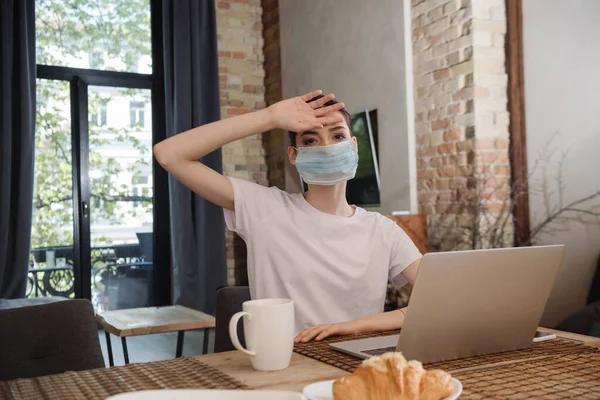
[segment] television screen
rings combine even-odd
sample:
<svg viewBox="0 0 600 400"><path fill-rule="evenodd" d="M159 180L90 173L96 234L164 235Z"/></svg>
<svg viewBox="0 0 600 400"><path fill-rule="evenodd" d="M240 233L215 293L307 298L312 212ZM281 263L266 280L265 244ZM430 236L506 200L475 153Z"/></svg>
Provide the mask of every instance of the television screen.
<svg viewBox="0 0 600 400"><path fill-rule="evenodd" d="M378 128L377 109L374 109L369 111L369 117L371 128L373 139L375 146L375 152L377 155L379 151L378 138ZM378 161L379 162L379 157L377 157ZM379 163L378 165L379 168Z"/></svg>
<svg viewBox="0 0 600 400"><path fill-rule="evenodd" d="M348 182L347 191L347 198L349 203L359 206L379 206L381 202L380 199L380 183L377 153L377 132L372 128L377 126L376 117L376 110L365 111L355 114L352 118L352 125L354 134L358 140L359 162L356 177Z"/></svg>

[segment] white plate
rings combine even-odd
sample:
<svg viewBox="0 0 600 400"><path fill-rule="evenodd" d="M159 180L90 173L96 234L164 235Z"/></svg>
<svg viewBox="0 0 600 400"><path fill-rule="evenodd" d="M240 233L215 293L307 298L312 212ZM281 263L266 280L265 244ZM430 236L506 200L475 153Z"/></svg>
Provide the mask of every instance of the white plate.
<svg viewBox="0 0 600 400"><path fill-rule="evenodd" d="M315 383L305 387L303 390L304 395L310 400L333 400L332 388L334 380L324 381ZM455 400L459 397L463 390L461 382L454 378L452 378L452 383L454 391L453 394L442 400Z"/></svg>
<svg viewBox="0 0 600 400"><path fill-rule="evenodd" d="M106 400L307 400L301 393L285 391L253 391L231 390L154 390L150 391L141 391L119 394Z"/></svg>

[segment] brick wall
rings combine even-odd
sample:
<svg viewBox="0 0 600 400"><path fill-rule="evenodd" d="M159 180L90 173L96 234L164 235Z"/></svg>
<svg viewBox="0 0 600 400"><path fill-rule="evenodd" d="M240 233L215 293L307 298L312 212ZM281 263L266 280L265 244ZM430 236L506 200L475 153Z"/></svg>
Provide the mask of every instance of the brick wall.
<svg viewBox="0 0 600 400"><path fill-rule="evenodd" d="M510 168L508 158L508 115L506 101L507 79L504 66L504 40L506 28L504 0L412 0L413 39L418 187L418 195L421 211L430 217L430 246L432 250L485 246L484 240L479 243L469 242L473 232L488 232L498 218L490 219L490 215L504 218L509 199ZM260 109L281 99L281 85L278 0L217 0L217 24L221 94L221 113L224 118ZM227 145L223 150L224 174L260 183L284 188L285 132L275 131L261 134ZM245 245L240 238L228 232L227 240L229 284L243 284L247 282ZM506 241L511 242L510 221L504 221ZM489 245L493 247L504 241L496 238Z"/></svg>
<svg viewBox="0 0 600 400"><path fill-rule="evenodd" d="M263 1L265 10L263 19L263 5L260 0L217 0L217 30L219 57L221 116L226 118L258 110L281 98L281 90L279 64L278 0ZM263 185L284 187L283 162L283 137L279 131L257 135L226 145L223 149L223 171L225 175L250 181ZM228 280L230 285L247 285L246 260L246 245L240 237L228 231L226 240L227 252ZM271 74L265 79L267 71Z"/></svg>
<svg viewBox="0 0 600 400"><path fill-rule="evenodd" d="M417 150L418 197L421 211L429 216L430 248L448 250L457 248L496 247L512 241L512 232L510 220L510 168L508 154L507 76L505 70L504 38L506 29L504 0L412 0L415 109L415 127Z"/></svg>
<svg viewBox="0 0 600 400"><path fill-rule="evenodd" d="M216 4L217 16L217 31L219 58L221 117L226 118L254 111L265 107L264 89L263 44L260 0L218 0ZM267 164L262 135L257 135L226 145L223 149L223 171L225 175L267 185ZM228 230L226 239L227 253L228 279L230 285L247 283L246 264L246 251L244 241L239 237Z"/></svg>

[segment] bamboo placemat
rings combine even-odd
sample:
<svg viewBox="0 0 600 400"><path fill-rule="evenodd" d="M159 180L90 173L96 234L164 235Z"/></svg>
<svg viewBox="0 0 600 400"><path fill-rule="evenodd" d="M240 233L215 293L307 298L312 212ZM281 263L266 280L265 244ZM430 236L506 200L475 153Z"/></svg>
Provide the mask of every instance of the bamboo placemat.
<svg viewBox="0 0 600 400"><path fill-rule="evenodd" d="M488 400L506 400L531 398L548 400L569 399L600 399L600 352L593 352L559 356L490 368L452 374L462 382L464 389L461 399L476 400L484 399Z"/></svg>
<svg viewBox="0 0 600 400"><path fill-rule="evenodd" d="M563 339L555 339L533 344L529 348L525 349L494 354L472 357L456 360L433 363L425 365L426 368L438 368L450 372L475 367L505 362L524 360L545 356L558 356L568 354L578 354L596 352L595 348ZM361 335L350 337L338 337L318 342L311 342L296 345L294 350L298 353L336 367L353 373L363 360L334 350L329 347L329 343L356 339L381 336L400 333L398 331L390 332Z"/></svg>
<svg viewBox="0 0 600 400"><path fill-rule="evenodd" d="M533 343L529 348L506 352L465 358L457 360L437 362L425 365L426 368L431 368L442 369L450 372L470 368L498 363L511 362L543 357L555 357L563 355L568 355L593 353L598 351L594 347L588 346L565 339L558 338L538 343Z"/></svg>
<svg viewBox="0 0 600 400"><path fill-rule="evenodd" d="M100 400L119 393L143 390L172 389L246 389L245 385L215 368L191 358L177 358L179 359L148 363L130 364L125 366L76 372L68 372L60 374L41 377L0 382L0 399L20 400L25 399L46 399L50 400L75 399L83 399Z"/></svg>

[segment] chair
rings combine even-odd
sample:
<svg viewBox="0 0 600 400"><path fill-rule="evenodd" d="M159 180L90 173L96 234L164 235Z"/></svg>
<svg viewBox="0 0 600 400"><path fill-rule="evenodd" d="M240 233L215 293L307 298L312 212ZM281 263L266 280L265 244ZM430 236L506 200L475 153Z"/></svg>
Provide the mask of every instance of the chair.
<svg viewBox="0 0 600 400"><path fill-rule="evenodd" d="M0 310L0 381L21 378L27 378L60 373L70 370L84 370L105 367L98 336L98 330L92 305L88 300L77 299L23 307Z"/></svg>
<svg viewBox="0 0 600 400"><path fill-rule="evenodd" d="M595 273L588 293L587 304L593 303L599 301L600 301L600 256L597 262Z"/></svg>
<svg viewBox="0 0 600 400"><path fill-rule="evenodd" d="M54 296L50 297L27 298L9 299L0 299L0 311L2 310L15 308L26 307L51 303L68 300L67 298L58 296Z"/></svg>
<svg viewBox="0 0 600 400"><path fill-rule="evenodd" d="M153 232L137 232L136 235L137 236L140 248L140 252L144 260L144 261L151 262L153 261Z"/></svg>
<svg viewBox="0 0 600 400"><path fill-rule="evenodd" d="M152 306L153 302L152 284L153 240L153 232L137 232L136 234L138 239L141 257L144 260L122 268L122 274L118 274L116 280L116 304L110 309L125 309L147 307Z"/></svg>
<svg viewBox="0 0 600 400"><path fill-rule="evenodd" d="M245 286L233 287L225 287L218 290L216 296L216 321L214 353L235 350L229 335L229 322L235 313L242 311L242 303L251 299L250 294L249 287ZM238 336L243 346L245 346L243 328L243 324L238 324Z"/></svg>
<svg viewBox="0 0 600 400"><path fill-rule="evenodd" d="M600 337L600 301L597 301L590 304L570 315L557 326L557 329L574 333L591 336Z"/></svg>
<svg viewBox="0 0 600 400"><path fill-rule="evenodd" d="M588 293L587 304L584 308L578 310L563 320L557 327L557 329L585 335L600 337L600 258L599 258L594 276Z"/></svg>

